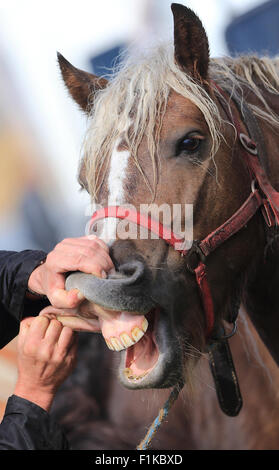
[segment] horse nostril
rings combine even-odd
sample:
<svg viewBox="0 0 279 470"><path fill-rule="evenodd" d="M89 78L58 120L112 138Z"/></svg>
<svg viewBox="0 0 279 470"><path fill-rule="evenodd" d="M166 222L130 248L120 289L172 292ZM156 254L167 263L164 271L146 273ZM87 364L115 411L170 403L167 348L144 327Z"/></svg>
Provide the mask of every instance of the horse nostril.
<svg viewBox="0 0 279 470"><path fill-rule="evenodd" d="M145 281L148 276L144 264L138 260L134 260L136 261L131 261L124 264L118 266L118 270L113 272L109 274L107 279L118 279L120 283L122 279L125 284L133 284Z"/></svg>

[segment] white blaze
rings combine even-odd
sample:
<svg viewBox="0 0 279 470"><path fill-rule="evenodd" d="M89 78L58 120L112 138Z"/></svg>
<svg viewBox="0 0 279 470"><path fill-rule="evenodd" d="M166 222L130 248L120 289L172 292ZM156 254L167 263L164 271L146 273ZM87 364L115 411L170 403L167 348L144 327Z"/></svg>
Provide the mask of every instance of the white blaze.
<svg viewBox="0 0 279 470"><path fill-rule="evenodd" d="M128 161L130 156L130 152L126 150L122 151L117 150L120 143L122 139L119 138L116 143L111 157L110 167L108 179L108 206L121 205L125 203L125 193L123 184L126 176L126 170L128 165ZM108 218L104 219L102 232L100 236L107 244L111 243L115 240L116 236L116 229L118 220L114 218Z"/></svg>

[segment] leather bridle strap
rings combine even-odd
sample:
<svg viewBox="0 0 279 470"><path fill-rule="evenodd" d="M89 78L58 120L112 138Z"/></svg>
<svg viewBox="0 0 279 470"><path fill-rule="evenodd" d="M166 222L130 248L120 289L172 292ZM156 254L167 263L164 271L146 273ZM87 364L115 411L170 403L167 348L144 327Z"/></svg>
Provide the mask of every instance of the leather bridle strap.
<svg viewBox="0 0 279 470"><path fill-rule="evenodd" d="M260 194L258 189L254 189L249 196L243 204L233 215L233 216L224 223L218 228L207 236L199 244L199 248L206 257L222 244L246 225L250 219L254 216L257 211L263 204L263 200Z"/></svg>
<svg viewBox="0 0 279 470"><path fill-rule="evenodd" d="M258 190L254 190L249 196L237 212L223 224L211 233L200 242L194 242L193 247L188 251L188 255L186 255L186 263L188 270L194 273L200 292L206 319L206 338L209 339L213 331L215 318L213 299L207 277L206 266L206 259L212 252L245 226L263 204L263 201ZM197 263L196 267L192 265L193 253L197 256L193 263Z"/></svg>
<svg viewBox="0 0 279 470"><path fill-rule="evenodd" d="M164 225L158 221L143 213L134 210L129 207L121 206L107 206L109 207L102 208L96 211L92 216L90 224L91 228L97 221L107 218L116 218L128 221L133 223L144 228L153 233L158 237L166 241L167 243L175 248L176 244L185 244L185 240L178 236L168 227ZM177 250L184 254L188 251L187 250Z"/></svg>

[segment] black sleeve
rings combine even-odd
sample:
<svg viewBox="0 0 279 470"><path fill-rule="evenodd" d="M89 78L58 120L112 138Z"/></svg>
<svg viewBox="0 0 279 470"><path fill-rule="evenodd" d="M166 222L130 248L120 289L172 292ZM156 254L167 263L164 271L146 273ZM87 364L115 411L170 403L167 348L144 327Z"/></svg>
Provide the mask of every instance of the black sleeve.
<svg viewBox="0 0 279 470"><path fill-rule="evenodd" d="M0 450L69 450L69 444L62 430L49 413L37 405L13 394L8 400L3 420L0 426Z"/></svg>
<svg viewBox="0 0 279 470"><path fill-rule="evenodd" d="M21 252L0 251L0 348L4 347L8 342L18 334L19 324L20 320L27 316L36 316L41 310L50 303L46 300L31 300L25 297L29 278L33 270L45 259L46 255L43 251L26 250Z"/></svg>

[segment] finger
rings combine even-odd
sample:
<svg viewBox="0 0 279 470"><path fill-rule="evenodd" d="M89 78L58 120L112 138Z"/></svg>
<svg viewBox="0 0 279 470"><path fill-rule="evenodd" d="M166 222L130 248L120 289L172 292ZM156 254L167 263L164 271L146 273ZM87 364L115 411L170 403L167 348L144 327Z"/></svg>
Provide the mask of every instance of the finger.
<svg viewBox="0 0 279 470"><path fill-rule="evenodd" d="M41 341L44 337L49 324L49 319L43 316L37 316L31 324L29 329L28 332L28 336L30 337L32 336L33 341Z"/></svg>
<svg viewBox="0 0 279 470"><path fill-rule="evenodd" d="M38 353L40 344L44 336L49 323L49 320L45 317L35 317L29 327L23 330L23 334L19 336L18 349L19 354L22 354L35 357Z"/></svg>
<svg viewBox="0 0 279 470"><path fill-rule="evenodd" d="M81 250L86 249L91 250L92 254L96 252L103 252L108 254L109 248L105 242L94 235L90 235L88 236L82 237L75 239L66 239L56 245L55 250L54 248L53 253L72 253L72 247L75 247L75 252L77 253Z"/></svg>
<svg viewBox="0 0 279 470"><path fill-rule="evenodd" d="M86 320L79 316L73 316L61 315L63 316L58 316L57 318L66 328L66 326L77 332L89 332L93 333L100 332L100 325L98 320L94 319L86 319Z"/></svg>
<svg viewBox="0 0 279 470"><path fill-rule="evenodd" d="M57 350L61 356L66 356L73 344L74 340L76 336L75 332L70 328L66 326L64 326L61 331L58 341L57 346Z"/></svg>
<svg viewBox="0 0 279 470"><path fill-rule="evenodd" d="M66 358L72 362L74 361L72 360L76 360L78 348L78 333L74 331L73 338L70 345L66 355Z"/></svg>
<svg viewBox="0 0 279 470"><path fill-rule="evenodd" d="M92 274L99 275L99 277L104 277L103 272L107 273L114 269L114 266L111 259L107 254L103 252L104 253L99 253L94 256L95 257L88 261L88 271L90 268L90 273Z"/></svg>
<svg viewBox="0 0 279 470"><path fill-rule="evenodd" d="M51 306L47 307L41 311L40 315L47 315L51 319L55 317L63 326L71 328L74 331L96 332L100 332L100 326L99 322L97 318L88 318L86 319L81 317L78 313L78 309L58 309Z"/></svg>
<svg viewBox="0 0 279 470"><path fill-rule="evenodd" d="M84 298L83 294L77 289L72 289L69 291L65 291L65 278L64 274L50 272L48 276L47 281L47 285L46 290L47 296L53 306L57 308L72 308L78 305Z"/></svg>
<svg viewBox="0 0 279 470"><path fill-rule="evenodd" d="M62 331L61 336L63 335L63 338L61 338L61 342L59 346L57 346L53 355L53 359L58 363L64 363L64 367L68 368L69 372L69 366L73 368L76 362L77 357L78 343L78 334L72 331L70 328L64 327ZM72 334L69 340L69 335L71 331Z"/></svg>
<svg viewBox="0 0 279 470"><path fill-rule="evenodd" d="M33 317L27 317L20 322L20 327L18 339L18 348L20 349L23 344L24 344L26 336L28 332L31 325L35 318Z"/></svg>
<svg viewBox="0 0 279 470"><path fill-rule="evenodd" d="M28 330L35 318L36 317L27 317L22 320L21 319L20 326L20 333L23 332L28 331Z"/></svg>
<svg viewBox="0 0 279 470"><path fill-rule="evenodd" d="M93 234L86 236L85 238L90 241L93 240L95 240L101 247L102 248L108 253L109 253L109 248L107 244L102 240L95 235Z"/></svg>
<svg viewBox="0 0 279 470"><path fill-rule="evenodd" d="M87 259L81 258L78 270L89 273L96 273L94 272L102 273L102 271L108 272L114 269L114 265L108 253L104 251L97 251L99 252L95 252L92 256L89 255Z"/></svg>
<svg viewBox="0 0 279 470"><path fill-rule="evenodd" d="M106 251L95 250L86 246L79 246L77 250L72 249L68 251L66 250L57 250L51 253L48 258L47 265L46 265L52 272L59 273L63 273L73 271L81 271L90 274L96 270L96 264L100 266L100 271L103 270L107 272L114 268L114 266L111 259Z"/></svg>
<svg viewBox="0 0 279 470"><path fill-rule="evenodd" d="M51 345L53 345L57 343L61 333L63 326L57 319L52 319L50 322L45 334L44 340Z"/></svg>

